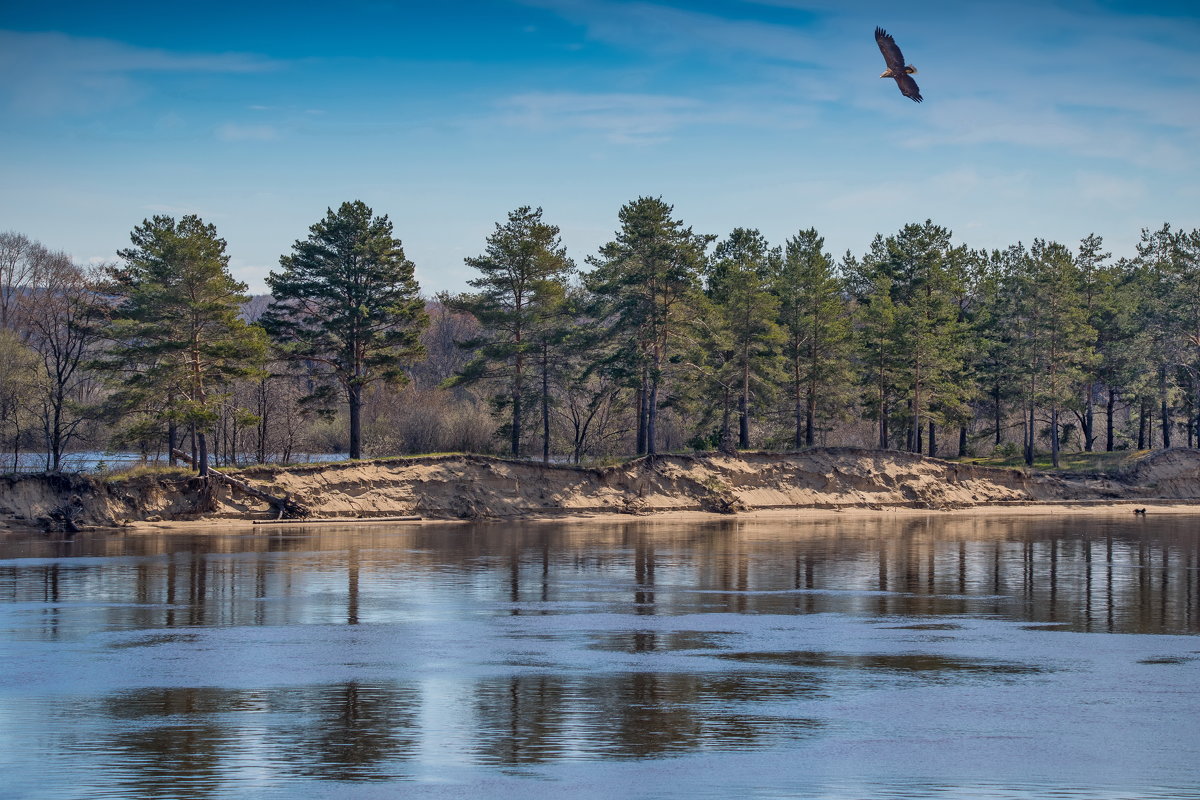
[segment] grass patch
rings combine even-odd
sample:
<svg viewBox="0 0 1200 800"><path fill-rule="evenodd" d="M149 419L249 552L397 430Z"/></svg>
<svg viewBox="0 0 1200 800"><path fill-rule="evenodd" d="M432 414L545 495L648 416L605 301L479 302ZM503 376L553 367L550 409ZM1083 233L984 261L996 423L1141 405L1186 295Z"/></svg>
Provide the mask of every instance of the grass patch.
<svg viewBox="0 0 1200 800"><path fill-rule="evenodd" d="M161 478L178 479L192 477L196 474L194 470L183 466L155 465L140 465L117 471L106 471L97 473L93 476L104 483L117 484L139 479L152 478Z"/></svg>
<svg viewBox="0 0 1200 800"><path fill-rule="evenodd" d="M1036 453L1032 469L1045 472L1099 474L1111 475L1116 474L1130 467L1153 451L1148 450L1136 451L1127 450L1110 452L1081 452L1061 453L1059 458L1060 466L1056 469L1052 466L1050 453ZM961 463L989 467L1002 467L1022 469L1028 467L1020 454L1006 457L968 457L947 459Z"/></svg>

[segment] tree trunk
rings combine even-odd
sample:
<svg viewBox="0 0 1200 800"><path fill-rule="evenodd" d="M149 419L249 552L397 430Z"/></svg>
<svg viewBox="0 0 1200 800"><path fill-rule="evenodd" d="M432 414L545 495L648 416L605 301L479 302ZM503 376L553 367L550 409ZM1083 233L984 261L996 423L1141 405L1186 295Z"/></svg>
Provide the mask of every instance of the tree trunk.
<svg viewBox="0 0 1200 800"><path fill-rule="evenodd" d="M910 437L911 437L910 450L918 454L922 453L922 435L920 407L920 396L919 365L917 366L917 380L914 390L914 396L911 403L912 417Z"/></svg>
<svg viewBox="0 0 1200 800"><path fill-rule="evenodd" d="M958 457L961 458L967 456L968 444L968 430L966 425L962 425L959 429Z"/></svg>
<svg viewBox="0 0 1200 800"><path fill-rule="evenodd" d="M646 454L651 455L657 454L657 434L658 391L662 365L662 352L656 343L653 353L653 362L651 366L649 377L649 391L646 400Z"/></svg>
<svg viewBox="0 0 1200 800"><path fill-rule="evenodd" d="M258 438L255 454L256 462L262 465L266 460L266 456L269 412L268 405L268 387L267 380L263 379L260 383L259 390L259 419L257 428Z"/></svg>
<svg viewBox="0 0 1200 800"><path fill-rule="evenodd" d="M1146 442L1146 401L1142 399L1139 405L1139 420L1138 443L1138 450L1145 450Z"/></svg>
<svg viewBox="0 0 1200 800"><path fill-rule="evenodd" d="M999 384L995 384L993 391L995 413L994 420L994 442L996 446L1000 446L1002 439L1002 425L1001 390Z"/></svg>
<svg viewBox="0 0 1200 800"><path fill-rule="evenodd" d="M169 419L167 429L168 461L169 466L175 466L177 461L178 437L178 428L175 421Z"/></svg>
<svg viewBox="0 0 1200 800"><path fill-rule="evenodd" d="M811 385L808 388L805 418L806 427L805 442L808 447L813 447L815 444L815 426L816 394L815 387Z"/></svg>
<svg viewBox="0 0 1200 800"><path fill-rule="evenodd" d="M518 458L521 453L521 430L523 410L522 405L522 389L519 378L514 381L512 395L512 410L510 448L511 455ZM518 366L518 376L520 375Z"/></svg>
<svg viewBox="0 0 1200 800"><path fill-rule="evenodd" d="M1057 469L1059 466L1059 456L1060 446L1058 420L1058 409L1055 407L1051 409L1051 444L1052 466Z"/></svg>
<svg viewBox="0 0 1200 800"><path fill-rule="evenodd" d="M1160 416L1161 420L1162 442L1164 450L1171 447L1171 418L1167 395L1166 366L1160 367L1160 391L1161 411Z"/></svg>
<svg viewBox="0 0 1200 800"><path fill-rule="evenodd" d="M348 388L349 416L349 458L358 459L362 458L361 441L361 421L362 387L356 384L351 384Z"/></svg>
<svg viewBox="0 0 1200 800"><path fill-rule="evenodd" d="M203 431L196 431L196 437L197 455L196 464L199 477L205 477L209 475L209 458L207 436Z"/></svg>
<svg viewBox="0 0 1200 800"><path fill-rule="evenodd" d="M750 386L748 361L746 356L743 366L742 389L739 404L739 447L747 450L750 446L750 431L749 427L750 417Z"/></svg>
<svg viewBox="0 0 1200 800"><path fill-rule="evenodd" d="M543 444L543 463L549 463L550 457L550 426L549 403L548 356L548 343L543 340L542 345L542 410Z"/></svg>
<svg viewBox="0 0 1200 800"><path fill-rule="evenodd" d="M1032 466L1034 461L1035 423L1035 406L1030 402L1028 413L1028 418L1026 436L1025 462L1028 466Z"/></svg>
<svg viewBox="0 0 1200 800"><path fill-rule="evenodd" d="M49 428L49 442L52 459L52 471L57 472L61 470L62 450L62 409L65 401L62 395L61 388L50 397L51 407L51 418Z"/></svg>
<svg viewBox="0 0 1200 800"><path fill-rule="evenodd" d="M651 381L650 388L647 399L646 432L646 452L649 456L657 454L656 445L656 434L658 381L656 376Z"/></svg>
<svg viewBox="0 0 1200 800"><path fill-rule="evenodd" d="M643 372L636 399L637 414L636 454L640 456L646 453L646 415L647 377L644 371Z"/></svg>
<svg viewBox="0 0 1200 800"><path fill-rule="evenodd" d="M1086 400L1083 424L1084 428L1084 448L1086 452L1092 452L1094 443L1094 400L1095 388L1093 384L1088 384L1086 388Z"/></svg>
<svg viewBox="0 0 1200 800"><path fill-rule="evenodd" d="M797 354L793 361L793 392L795 403L795 429L794 444L797 449L801 448L805 440L803 434L804 426L803 393L801 381L799 351L797 345Z"/></svg>
<svg viewBox="0 0 1200 800"><path fill-rule="evenodd" d="M1116 392L1113 388L1109 387L1108 392L1107 404L1106 435L1106 452L1113 452L1115 446L1114 427L1114 419Z"/></svg>
<svg viewBox="0 0 1200 800"><path fill-rule="evenodd" d="M934 421L930 420L928 423L928 455L935 458L937 449L936 440L936 430Z"/></svg>

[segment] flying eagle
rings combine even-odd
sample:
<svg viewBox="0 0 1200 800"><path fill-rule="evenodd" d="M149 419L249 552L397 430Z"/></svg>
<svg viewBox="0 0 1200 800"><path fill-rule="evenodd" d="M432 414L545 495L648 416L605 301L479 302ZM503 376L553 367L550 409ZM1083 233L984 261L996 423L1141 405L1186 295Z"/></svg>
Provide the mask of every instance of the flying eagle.
<svg viewBox="0 0 1200 800"><path fill-rule="evenodd" d="M901 93L919 103L923 101L917 83L909 76L917 72L916 68L910 65L906 65L901 51L891 35L881 28L876 26L875 33L875 39L887 65L887 69L878 77L883 78L890 77L894 78Z"/></svg>

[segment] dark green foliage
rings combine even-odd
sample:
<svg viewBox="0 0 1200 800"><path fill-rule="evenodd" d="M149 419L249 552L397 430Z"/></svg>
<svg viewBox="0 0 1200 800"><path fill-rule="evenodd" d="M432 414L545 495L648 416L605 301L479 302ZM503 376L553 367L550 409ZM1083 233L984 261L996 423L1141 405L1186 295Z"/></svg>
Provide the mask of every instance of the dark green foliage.
<svg viewBox="0 0 1200 800"><path fill-rule="evenodd" d="M452 305L475 316L483 330L479 337L460 343L476 355L448 385L471 384L488 378L506 385L502 393L495 398L498 407L512 410L507 432L512 456L521 456L526 405L533 386L529 374L533 366L539 371L538 392L542 414L543 459L549 459L549 389L552 354L557 356L558 346L565 334L561 325L568 278L575 268L560 241L558 228L542 221L542 210L525 206L510 212L506 224L497 223L482 255L464 260L482 274L468 283L478 291L455 298Z"/></svg>
<svg viewBox="0 0 1200 800"><path fill-rule="evenodd" d="M715 305L727 333L730 356L727 361L736 382L739 426L738 444L742 449L751 447L750 425L754 400L771 396L774 387L778 382L780 349L784 338L776 321L779 310L779 299L771 293L771 281L781 257L777 250L772 250L760 232L736 227L727 239L716 245L708 278L706 295ZM728 450L728 399L724 404L721 445Z"/></svg>
<svg viewBox="0 0 1200 800"><path fill-rule="evenodd" d="M905 406L907 447L915 452L925 452L924 423L934 424L946 421L945 410L960 405L964 387L958 382L964 367L964 325L956 299L960 292L960 274L950 266L954 256L950 242L951 232L927 220L924 224L907 224L898 234L885 238L877 236L859 268L857 285L872 290L886 284L894 310L893 344L896 357L892 371L900 391L899 399Z"/></svg>
<svg viewBox="0 0 1200 800"><path fill-rule="evenodd" d="M584 280L598 302L596 317L617 343L609 364L620 370L625 380L635 387L638 394L637 453L657 453L657 426L660 397L670 379L668 372L672 356L677 356L686 337L690 303L698 289L706 248L714 237L696 234L679 220L672 219L673 208L658 198L642 197L622 207L618 215L621 225L614 239L600 248L599 254L588 259L595 268Z"/></svg>
<svg viewBox="0 0 1200 800"><path fill-rule="evenodd" d="M779 321L785 335L784 350L794 406L795 428L793 443L797 447L814 445L818 415L830 416L849 400L852 335L850 307L844 294L842 282L836 274L831 256L823 251L824 239L812 228L799 232L787 241L783 257L773 276L772 287L779 303Z"/></svg>
<svg viewBox="0 0 1200 800"><path fill-rule="evenodd" d="M178 220L160 214L136 227L131 234L132 246L119 252L123 265L109 270L111 294L117 299L110 334L114 343L103 363L118 381L117 407L144 412L151 420L189 426L197 434L197 468L202 476L208 471L207 433L216 422L226 386L234 378L252 374L265 354L265 339L257 328L247 325L238 314L246 299L246 286L229 275L225 241L217 236L215 227L190 214Z"/></svg>
<svg viewBox="0 0 1200 800"><path fill-rule="evenodd" d="M335 385L345 394L349 408L349 448L351 458L361 458L361 408L364 389L376 380L398 383L405 381L405 367L424 353L418 337L428 322L411 261L405 257L401 241L392 236L392 225L387 216L377 216L361 201L343 203L336 212L329 208L324 218L311 226L308 238L295 241L291 254L280 257L281 272L272 272L266 280L274 299L261 321L287 358L308 368L326 390Z"/></svg>
<svg viewBox="0 0 1200 800"><path fill-rule="evenodd" d="M577 284L557 228L544 222L540 208L518 207L487 237L482 254L465 260L477 272L467 294L432 301L440 311L429 333L412 268L389 223L359 201L327 212L268 279L275 296L263 321L296 374L249 381L264 344L237 315L257 316L257 307L242 307L244 287L229 277L223 243L200 219L157 217L138 227L103 295L74 267L50 275L50 251L15 234L0 238L0 261L16 291L0 316L14 336L1 340L17 368L0 369L0 435L8 452L37 445L40 421L52 461L68 443L92 437L84 409L99 390L82 352L92 358L93 324L115 306L114 346L91 366L113 377L110 404L123 415L108 440L161 452L161 435L194 428L200 456L208 433L221 460L343 448L343 435L315 401L343 395L349 404L350 451L413 452L443 445L492 452L496 426L512 454L606 459L681 447L717 448L868 444L1012 463L1078 465L1084 452L1200 443L1200 231L1146 229L1134 257L1113 261L1099 236L1086 236L1075 251L1040 238L985 254L953 241L950 231L927 220L875 238L865 253L833 262L816 230L802 229L778 248L752 228L736 228L708 254L715 237L692 232L661 198L641 197L621 207L615 237L587 259L590 269ZM267 423L276 427L279 446L268 447Z"/></svg>

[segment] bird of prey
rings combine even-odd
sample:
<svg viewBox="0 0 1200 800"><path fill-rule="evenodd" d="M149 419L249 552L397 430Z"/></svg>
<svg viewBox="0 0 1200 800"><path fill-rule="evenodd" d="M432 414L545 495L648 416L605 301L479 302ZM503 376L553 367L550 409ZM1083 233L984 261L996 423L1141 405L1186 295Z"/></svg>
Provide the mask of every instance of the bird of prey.
<svg viewBox="0 0 1200 800"><path fill-rule="evenodd" d="M875 28L875 39L887 65L887 69L878 77L883 78L894 78L901 93L919 103L923 101L917 83L909 76L917 72L916 68L910 65L906 65L902 52L890 34L880 27Z"/></svg>

